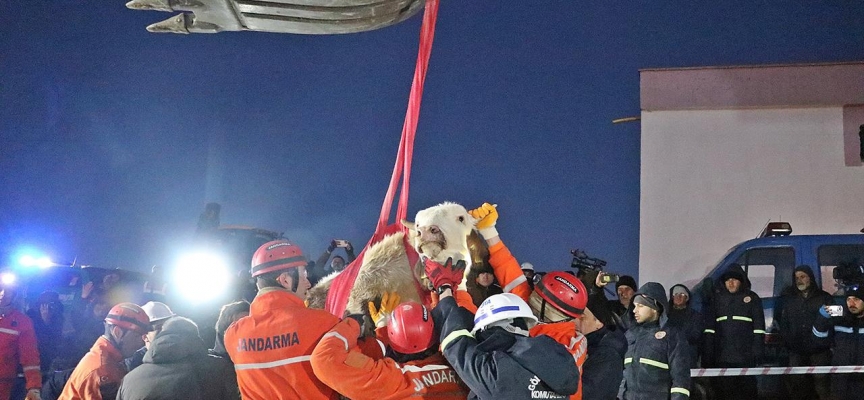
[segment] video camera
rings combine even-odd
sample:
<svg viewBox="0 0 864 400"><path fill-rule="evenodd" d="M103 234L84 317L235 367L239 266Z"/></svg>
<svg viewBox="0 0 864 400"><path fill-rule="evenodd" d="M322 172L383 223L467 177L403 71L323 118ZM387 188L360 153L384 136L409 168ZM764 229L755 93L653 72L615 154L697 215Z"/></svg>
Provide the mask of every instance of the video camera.
<svg viewBox="0 0 864 400"><path fill-rule="evenodd" d="M853 263L840 263L834 269L832 273L834 279L842 286L847 286L864 284L864 265Z"/></svg>
<svg viewBox="0 0 864 400"><path fill-rule="evenodd" d="M601 270L607 265L607 261L597 258L590 257L581 249L570 250L573 257L571 264L571 268L577 269L582 273L603 271Z"/></svg>

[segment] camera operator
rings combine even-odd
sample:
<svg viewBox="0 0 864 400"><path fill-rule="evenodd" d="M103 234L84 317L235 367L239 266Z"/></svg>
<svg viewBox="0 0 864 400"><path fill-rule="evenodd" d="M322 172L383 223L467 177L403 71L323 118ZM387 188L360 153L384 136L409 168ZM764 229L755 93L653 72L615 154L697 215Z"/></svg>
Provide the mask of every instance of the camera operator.
<svg viewBox="0 0 864 400"><path fill-rule="evenodd" d="M864 283L857 283L846 287L846 306L824 306L820 308L819 315L814 322L812 331L817 343L832 344L833 352L832 365L836 366L851 365L864 365ZM832 399L860 399L864 389L864 374L831 374L831 389Z"/></svg>

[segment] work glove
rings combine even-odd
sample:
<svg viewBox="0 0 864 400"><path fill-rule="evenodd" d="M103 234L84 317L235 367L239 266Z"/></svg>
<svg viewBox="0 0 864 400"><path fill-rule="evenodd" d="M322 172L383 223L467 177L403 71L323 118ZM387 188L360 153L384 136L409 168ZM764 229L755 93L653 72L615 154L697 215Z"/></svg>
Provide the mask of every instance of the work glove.
<svg viewBox="0 0 864 400"><path fill-rule="evenodd" d="M424 259L425 272L432 283L434 289L440 294L442 289L445 287L455 288L463 281L466 264L464 260L459 260L454 266L452 258L448 258L446 262L442 265L430 259Z"/></svg>
<svg viewBox="0 0 864 400"><path fill-rule="evenodd" d="M40 389L34 389L36 388L28 390L28 391L26 395L25 400L41 400L41 393Z"/></svg>
<svg viewBox="0 0 864 400"><path fill-rule="evenodd" d="M374 302L368 302L368 308L371 316L375 324L376 328L379 328L387 326L390 320L392 313L401 302L400 296L395 292L386 292L382 295L380 308L376 308Z"/></svg>
<svg viewBox="0 0 864 400"><path fill-rule="evenodd" d="M468 211L469 214L477 220L476 227L484 239L490 239L499 235L497 230L495 227L498 217L496 206L489 203L485 203L478 208Z"/></svg>

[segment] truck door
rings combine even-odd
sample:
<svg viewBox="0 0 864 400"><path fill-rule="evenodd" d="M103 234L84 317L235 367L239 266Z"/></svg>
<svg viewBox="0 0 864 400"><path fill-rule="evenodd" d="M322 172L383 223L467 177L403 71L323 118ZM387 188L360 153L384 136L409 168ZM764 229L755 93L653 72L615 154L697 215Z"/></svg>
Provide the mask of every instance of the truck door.
<svg viewBox="0 0 864 400"><path fill-rule="evenodd" d="M792 283L792 272L796 265L796 259L795 248L788 246L782 247L759 247L747 249L736 262L742 265L751 283L751 289L762 299L767 327L771 326L773 319L773 310L775 301L784 287Z"/></svg>

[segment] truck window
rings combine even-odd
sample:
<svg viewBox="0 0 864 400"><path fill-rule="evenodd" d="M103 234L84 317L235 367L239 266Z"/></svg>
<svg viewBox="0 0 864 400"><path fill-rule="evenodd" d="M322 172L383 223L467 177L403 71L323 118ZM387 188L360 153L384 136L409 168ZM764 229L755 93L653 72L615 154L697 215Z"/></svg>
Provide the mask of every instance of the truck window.
<svg viewBox="0 0 864 400"><path fill-rule="evenodd" d="M774 247L772 248L756 248L750 249L743 253L736 262L743 266L751 283L751 290L763 299L773 297L785 286L792 283L792 272L795 266L795 256L794 249L790 247Z"/></svg>
<svg viewBox="0 0 864 400"><path fill-rule="evenodd" d="M864 260L864 245L823 245L818 248L817 255L822 282L822 289L833 295L838 291L839 287L833 276L833 271L836 266L840 264L847 263L861 264Z"/></svg>

